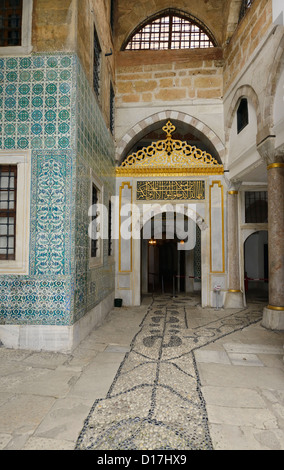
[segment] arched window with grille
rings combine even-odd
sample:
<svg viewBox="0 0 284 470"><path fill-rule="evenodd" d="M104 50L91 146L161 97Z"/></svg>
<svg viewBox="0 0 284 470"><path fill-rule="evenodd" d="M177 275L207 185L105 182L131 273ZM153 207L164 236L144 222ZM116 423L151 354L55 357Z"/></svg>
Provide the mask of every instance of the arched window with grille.
<svg viewBox="0 0 284 470"><path fill-rule="evenodd" d="M206 48L216 47L217 43L209 29L200 21L196 18L181 11L173 9L168 9L149 18L135 29L123 45L122 50L168 50Z"/></svg>

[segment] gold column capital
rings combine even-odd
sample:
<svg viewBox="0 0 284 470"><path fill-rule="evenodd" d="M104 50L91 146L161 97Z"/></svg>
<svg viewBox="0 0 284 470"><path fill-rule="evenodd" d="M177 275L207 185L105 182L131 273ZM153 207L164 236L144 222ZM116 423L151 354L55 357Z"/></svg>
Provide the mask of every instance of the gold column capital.
<svg viewBox="0 0 284 470"><path fill-rule="evenodd" d="M232 190L228 191L228 194L233 195L237 195L238 193L239 192L235 190Z"/></svg>
<svg viewBox="0 0 284 470"><path fill-rule="evenodd" d="M269 164L267 167L267 171L268 170L275 168L284 168L284 163L271 163L273 164Z"/></svg>

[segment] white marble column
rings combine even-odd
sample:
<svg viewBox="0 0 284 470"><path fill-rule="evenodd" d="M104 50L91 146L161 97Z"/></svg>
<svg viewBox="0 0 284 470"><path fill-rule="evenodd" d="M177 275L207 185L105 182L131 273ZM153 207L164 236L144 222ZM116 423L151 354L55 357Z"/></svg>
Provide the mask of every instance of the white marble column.
<svg viewBox="0 0 284 470"><path fill-rule="evenodd" d="M240 287L240 270L239 263L240 265L239 250L239 239L238 235L239 231L238 222L238 190L230 190L228 193L227 209L228 219L228 245L227 249L228 255L228 289L225 300L224 305L225 308L242 308L244 305L243 294Z"/></svg>
<svg viewBox="0 0 284 470"><path fill-rule="evenodd" d="M280 330L284 330L284 163L282 162L269 163L267 168L268 172L268 242L269 264L269 305L265 308L262 323L266 328Z"/></svg>

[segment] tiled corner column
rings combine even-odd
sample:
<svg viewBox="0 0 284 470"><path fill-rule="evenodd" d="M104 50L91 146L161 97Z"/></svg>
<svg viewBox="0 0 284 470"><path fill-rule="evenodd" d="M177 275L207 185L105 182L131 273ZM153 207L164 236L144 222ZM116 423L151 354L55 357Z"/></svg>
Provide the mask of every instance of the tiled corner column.
<svg viewBox="0 0 284 470"><path fill-rule="evenodd" d="M269 329L284 330L284 163L270 163L267 168L268 172L268 239L269 261L269 304L264 310L262 325Z"/></svg>
<svg viewBox="0 0 284 470"><path fill-rule="evenodd" d="M240 278L239 255L239 248L238 233L239 229L238 224L238 191L234 190L230 190L228 193L227 209L228 213L228 292L227 290L224 306L226 308L239 308L244 306L243 295L240 288Z"/></svg>

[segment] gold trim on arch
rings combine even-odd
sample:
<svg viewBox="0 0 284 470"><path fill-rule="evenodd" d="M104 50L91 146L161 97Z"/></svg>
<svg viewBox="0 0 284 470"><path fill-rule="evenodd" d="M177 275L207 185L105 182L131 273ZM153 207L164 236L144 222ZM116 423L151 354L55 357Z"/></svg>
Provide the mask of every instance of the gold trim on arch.
<svg viewBox="0 0 284 470"><path fill-rule="evenodd" d="M119 177L176 177L197 176L220 175L224 175L224 170L222 166L214 168L215 167L204 168L200 167L194 168L190 167L186 168L180 168L176 167L170 168L165 167L149 168L125 168L120 167L116 168L116 176Z"/></svg>
<svg viewBox="0 0 284 470"><path fill-rule="evenodd" d="M144 148L133 154L128 156L116 170L116 176L126 176L141 177L146 176L150 177L165 176L207 175L224 174L224 170L223 165L220 165L216 159L207 152L190 145L185 141L176 140L171 137L176 128L169 120L163 128L167 135L166 139L154 142L149 146Z"/></svg>
<svg viewBox="0 0 284 470"><path fill-rule="evenodd" d="M131 192L131 205L133 201L133 194L132 189L133 189L130 183L131 182L123 182L120 187L119 190L119 273L124 274L132 273L132 269L133 265L132 263L133 259L132 246L132 236L129 241L130 245L130 270L121 270L121 208L122 192L125 186L128 186L128 188Z"/></svg>
<svg viewBox="0 0 284 470"><path fill-rule="evenodd" d="M224 191L223 186L219 180L215 180L217 181L212 181L212 183L210 187L209 188L209 206L210 228L210 272L214 274L221 274L225 273L225 244L224 223ZM216 183L220 189L221 187L221 199L222 221L222 271L213 271L212 268L212 217L211 208L212 210L211 203L211 191L214 186Z"/></svg>

